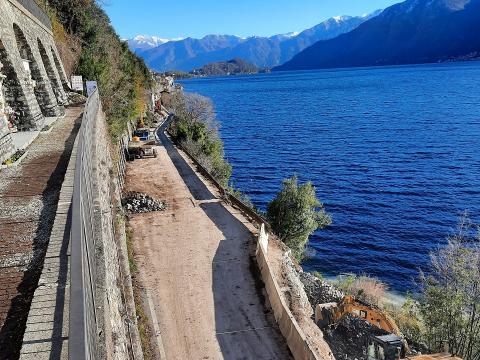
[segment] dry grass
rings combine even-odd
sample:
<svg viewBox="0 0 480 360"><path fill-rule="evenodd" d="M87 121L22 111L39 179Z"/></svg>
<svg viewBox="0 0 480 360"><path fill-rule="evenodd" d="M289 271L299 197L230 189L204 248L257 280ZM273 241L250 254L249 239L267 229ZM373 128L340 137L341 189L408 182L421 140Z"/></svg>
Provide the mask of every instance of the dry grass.
<svg viewBox="0 0 480 360"><path fill-rule="evenodd" d="M388 286L377 279L366 275L357 276L353 274L341 275L338 282L338 287L345 293L353 296L358 299L380 307L382 307L385 301Z"/></svg>
<svg viewBox="0 0 480 360"><path fill-rule="evenodd" d="M134 257L133 238L133 230L130 226L126 226L126 235L128 259L132 278L132 282L135 306L137 318L137 324L143 351L144 359L148 360L152 360L156 359L156 354L155 347L152 340L154 332L151 327L149 319L145 311L141 288L141 285L138 279L138 268Z"/></svg>

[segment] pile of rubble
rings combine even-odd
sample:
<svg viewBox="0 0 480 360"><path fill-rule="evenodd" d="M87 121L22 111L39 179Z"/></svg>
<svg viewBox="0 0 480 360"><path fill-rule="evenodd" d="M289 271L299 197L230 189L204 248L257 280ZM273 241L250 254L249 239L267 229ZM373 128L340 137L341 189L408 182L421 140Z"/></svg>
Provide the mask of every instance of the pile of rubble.
<svg viewBox="0 0 480 360"><path fill-rule="evenodd" d="M344 298L344 294L334 286L316 277L310 273L304 272L300 272L299 276L304 286L305 291L314 310L316 305L320 304L336 302L340 302Z"/></svg>
<svg viewBox="0 0 480 360"><path fill-rule="evenodd" d="M325 340L327 341L336 359L357 360L367 360L367 348L370 335L384 335L389 334L385 331L372 325L365 321L352 315L347 314L337 323L323 330Z"/></svg>
<svg viewBox="0 0 480 360"><path fill-rule="evenodd" d="M122 200L122 204L128 213L144 213L158 211L162 211L166 210L166 206L165 202L155 199L145 194L134 192L128 192Z"/></svg>
<svg viewBox="0 0 480 360"><path fill-rule="evenodd" d="M87 100L87 99L84 95L77 93L73 92L69 92L67 93L68 99L68 101L70 105L77 105L84 104Z"/></svg>
<svg viewBox="0 0 480 360"><path fill-rule="evenodd" d="M338 322L323 330L324 338L329 345L336 359L355 360L366 360L367 356L367 346L370 335L384 335L388 333L371 325L365 321L352 315L347 314ZM298 274L313 309L319 304L339 302L344 298L344 293L334 286L321 279L320 279L309 273L305 272L299 272Z"/></svg>

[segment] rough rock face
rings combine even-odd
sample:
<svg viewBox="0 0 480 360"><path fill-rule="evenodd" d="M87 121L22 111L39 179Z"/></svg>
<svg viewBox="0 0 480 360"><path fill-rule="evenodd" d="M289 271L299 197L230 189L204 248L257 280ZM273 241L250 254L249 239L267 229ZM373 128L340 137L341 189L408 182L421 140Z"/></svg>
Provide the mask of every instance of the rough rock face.
<svg viewBox="0 0 480 360"><path fill-rule="evenodd" d="M283 270L284 278L289 290L286 294L289 295L290 307L292 312L296 318L303 316L307 317L311 317L313 313L312 308L310 304L308 296L305 291L302 283L298 276L293 262L287 252L282 260L283 262Z"/></svg>
<svg viewBox="0 0 480 360"><path fill-rule="evenodd" d="M338 302L342 300L345 295L334 286L328 283L317 278L313 275L309 273L305 272L300 272L299 276L304 286L305 291L314 310L317 304L321 304L334 302Z"/></svg>
<svg viewBox="0 0 480 360"><path fill-rule="evenodd" d="M128 212L133 213L144 213L156 211L164 211L166 208L166 204L159 200L153 198L145 194L131 192L126 195L122 200L122 204Z"/></svg>
<svg viewBox="0 0 480 360"><path fill-rule="evenodd" d="M370 335L384 335L388 333L371 325L367 322L355 317L351 315L345 315L338 324L333 325L328 328L323 330L325 340L329 344L336 359L357 360L367 360L367 348Z"/></svg>

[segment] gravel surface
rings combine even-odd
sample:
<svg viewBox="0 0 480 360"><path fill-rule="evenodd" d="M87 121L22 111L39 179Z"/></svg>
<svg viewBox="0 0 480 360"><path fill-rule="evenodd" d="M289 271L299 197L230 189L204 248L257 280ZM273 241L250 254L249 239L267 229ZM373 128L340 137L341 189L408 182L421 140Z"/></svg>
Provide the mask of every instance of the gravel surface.
<svg viewBox="0 0 480 360"><path fill-rule="evenodd" d="M167 359L291 359L287 346L277 327L271 312L265 307L261 281L254 265L255 244L252 233L255 229L236 211L220 202L213 189L209 190L178 153L173 162L170 153L177 151L171 146L167 149L158 147L158 158L142 159L142 167L134 163L127 163L126 189L130 191L140 192L166 201L168 205L166 211L130 215L129 223L133 230L133 242L140 283L148 292Z"/></svg>

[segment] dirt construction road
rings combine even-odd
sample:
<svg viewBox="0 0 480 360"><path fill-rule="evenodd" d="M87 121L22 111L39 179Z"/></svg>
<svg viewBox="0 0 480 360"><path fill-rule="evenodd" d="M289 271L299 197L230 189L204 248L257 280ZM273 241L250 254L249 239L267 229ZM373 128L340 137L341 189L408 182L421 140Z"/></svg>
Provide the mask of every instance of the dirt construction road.
<svg viewBox="0 0 480 360"><path fill-rule="evenodd" d="M239 212L219 201L215 189L197 177L190 165L161 133L163 146L158 147L158 158L139 160L128 164L126 190L144 192L166 201L169 208L164 212L134 215L130 218L130 225L134 231L133 237L135 254L142 286L147 289L159 331L158 343L163 344L164 351L160 353L160 358L179 360L202 359L292 359L287 347L276 325L272 313L265 308L262 284L258 277L254 257L255 243L253 234L255 230Z"/></svg>

